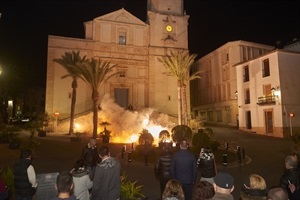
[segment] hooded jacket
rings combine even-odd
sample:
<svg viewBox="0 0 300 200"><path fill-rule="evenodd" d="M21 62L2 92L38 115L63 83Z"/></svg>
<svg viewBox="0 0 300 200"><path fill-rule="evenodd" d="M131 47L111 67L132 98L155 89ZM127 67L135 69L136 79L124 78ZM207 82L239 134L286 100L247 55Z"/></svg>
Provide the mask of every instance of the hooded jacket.
<svg viewBox="0 0 300 200"><path fill-rule="evenodd" d="M91 200L116 200L120 198L121 189L120 168L120 164L118 160L114 158L110 157L104 159L97 165L93 181L93 186L91 196Z"/></svg>
<svg viewBox="0 0 300 200"><path fill-rule="evenodd" d="M91 189L93 185L93 183L90 178L89 174L87 170L83 168L78 168L80 169L71 171L71 173L73 177L74 189L74 194L78 200L85 200L89 199L89 189Z"/></svg>

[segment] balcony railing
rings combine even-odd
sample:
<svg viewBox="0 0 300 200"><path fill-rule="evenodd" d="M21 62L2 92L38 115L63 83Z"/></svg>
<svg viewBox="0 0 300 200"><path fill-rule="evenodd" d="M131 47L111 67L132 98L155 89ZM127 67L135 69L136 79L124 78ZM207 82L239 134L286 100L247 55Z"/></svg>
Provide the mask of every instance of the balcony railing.
<svg viewBox="0 0 300 200"><path fill-rule="evenodd" d="M274 96L268 96L258 97L258 101L257 104L260 105L265 105L276 104L276 96L272 95Z"/></svg>

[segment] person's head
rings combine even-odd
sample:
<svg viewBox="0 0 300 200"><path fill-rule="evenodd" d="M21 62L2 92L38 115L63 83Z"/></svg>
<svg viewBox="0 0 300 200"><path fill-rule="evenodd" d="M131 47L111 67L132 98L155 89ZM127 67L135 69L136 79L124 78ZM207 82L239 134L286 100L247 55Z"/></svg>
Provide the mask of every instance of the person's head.
<svg viewBox="0 0 300 200"><path fill-rule="evenodd" d="M176 197L180 200L184 200L184 194L181 183L178 180L172 179L168 181L163 192L162 196L162 200L163 200L169 197Z"/></svg>
<svg viewBox="0 0 300 200"><path fill-rule="evenodd" d="M193 200L202 200L211 199L214 195L215 193L214 188L212 184L206 181L201 181L194 187Z"/></svg>
<svg viewBox="0 0 300 200"><path fill-rule="evenodd" d="M89 141L90 144L95 145L96 145L96 139L92 137L91 137Z"/></svg>
<svg viewBox="0 0 300 200"><path fill-rule="evenodd" d="M104 146L100 146L98 151L101 158L108 156L109 156L109 150L107 146L103 145Z"/></svg>
<svg viewBox="0 0 300 200"><path fill-rule="evenodd" d="M226 172L219 172L214 178L214 182L213 184L215 192L227 194L230 194L234 189L234 180L232 176L228 173Z"/></svg>
<svg viewBox="0 0 300 200"><path fill-rule="evenodd" d="M57 177L56 182L56 188L59 194L60 193L70 193L73 188L73 181L72 174L70 172L64 171L65 172L61 172Z"/></svg>
<svg viewBox="0 0 300 200"><path fill-rule="evenodd" d="M268 196L267 199L270 200L288 200L288 195L286 190L281 187L272 187L274 188L270 188L268 192Z"/></svg>
<svg viewBox="0 0 300 200"><path fill-rule="evenodd" d="M286 157L285 161L285 165L286 169L292 169L297 167L298 163L297 157L295 156L290 155Z"/></svg>
<svg viewBox="0 0 300 200"><path fill-rule="evenodd" d="M172 151L171 150L171 143L169 144L170 143L165 143L163 146L163 151L168 152Z"/></svg>
<svg viewBox="0 0 300 200"><path fill-rule="evenodd" d="M186 140L182 140L180 143L180 149L187 149L188 147L188 142Z"/></svg>
<svg viewBox="0 0 300 200"><path fill-rule="evenodd" d="M264 179L260 176L256 174L251 174L249 177L249 187L252 189L264 190L268 187L266 187L266 183Z"/></svg>
<svg viewBox="0 0 300 200"><path fill-rule="evenodd" d="M212 151L210 147L205 147L204 149L204 153L212 153Z"/></svg>
<svg viewBox="0 0 300 200"><path fill-rule="evenodd" d="M28 149L22 149L20 154L20 158L23 159L31 159L32 153L32 151Z"/></svg>

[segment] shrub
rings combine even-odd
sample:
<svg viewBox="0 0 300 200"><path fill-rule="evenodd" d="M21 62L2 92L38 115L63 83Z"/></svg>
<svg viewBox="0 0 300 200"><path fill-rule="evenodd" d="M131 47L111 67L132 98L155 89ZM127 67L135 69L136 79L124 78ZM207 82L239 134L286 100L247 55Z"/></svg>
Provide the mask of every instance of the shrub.
<svg viewBox="0 0 300 200"><path fill-rule="evenodd" d="M198 152L200 152L200 149L206 147L210 147L212 150L213 151L217 150L220 144L219 143L219 142L214 139L214 137L212 129L208 128L204 129L199 129L197 133L193 135L192 142L194 149L193 147L193 151Z"/></svg>
<svg viewBox="0 0 300 200"><path fill-rule="evenodd" d="M183 125L178 125L174 127L171 132L173 133L171 135L173 142L178 143L179 143L183 140L187 140L188 142L191 141L192 137L192 132L191 128L187 127L189 126Z"/></svg>
<svg viewBox="0 0 300 200"><path fill-rule="evenodd" d="M141 185L137 185L138 181L131 182L128 178L126 174L125 175L125 171L121 177L121 199L124 200L133 200L139 198L143 198L145 197L142 191L143 186Z"/></svg>
<svg viewBox="0 0 300 200"><path fill-rule="evenodd" d="M154 141L154 138L151 133L147 132L149 131L145 129L144 128L141 134L140 132L139 143L141 145L152 145Z"/></svg>
<svg viewBox="0 0 300 200"><path fill-rule="evenodd" d="M12 168L8 167L5 169L0 169L0 174L5 184L9 189L10 193L13 194L15 193L14 183L13 172Z"/></svg>
<svg viewBox="0 0 300 200"><path fill-rule="evenodd" d="M211 143L211 139L210 138L207 134L208 133L204 132L201 128L196 134L195 133L192 139L192 142L193 146L199 146L200 148L203 147L209 147Z"/></svg>

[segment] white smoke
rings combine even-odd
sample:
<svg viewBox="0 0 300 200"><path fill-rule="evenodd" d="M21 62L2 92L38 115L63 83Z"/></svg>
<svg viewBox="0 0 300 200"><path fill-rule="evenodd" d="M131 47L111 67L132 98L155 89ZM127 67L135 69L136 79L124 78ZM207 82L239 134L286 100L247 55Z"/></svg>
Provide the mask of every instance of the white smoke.
<svg viewBox="0 0 300 200"><path fill-rule="evenodd" d="M113 142L132 142L132 135L139 135L143 129L146 129L153 135L157 143L158 136L160 131L165 130L169 131L170 127L174 127L174 123L170 121L169 116L165 114L160 113L156 113L155 110L150 108L137 111L132 111L126 110L122 107L115 103L113 99L107 94L103 98L100 105L101 109L99 112L99 124L107 121L110 125L106 125L106 129L110 130L112 135L111 140ZM100 131L105 129L99 125Z"/></svg>

